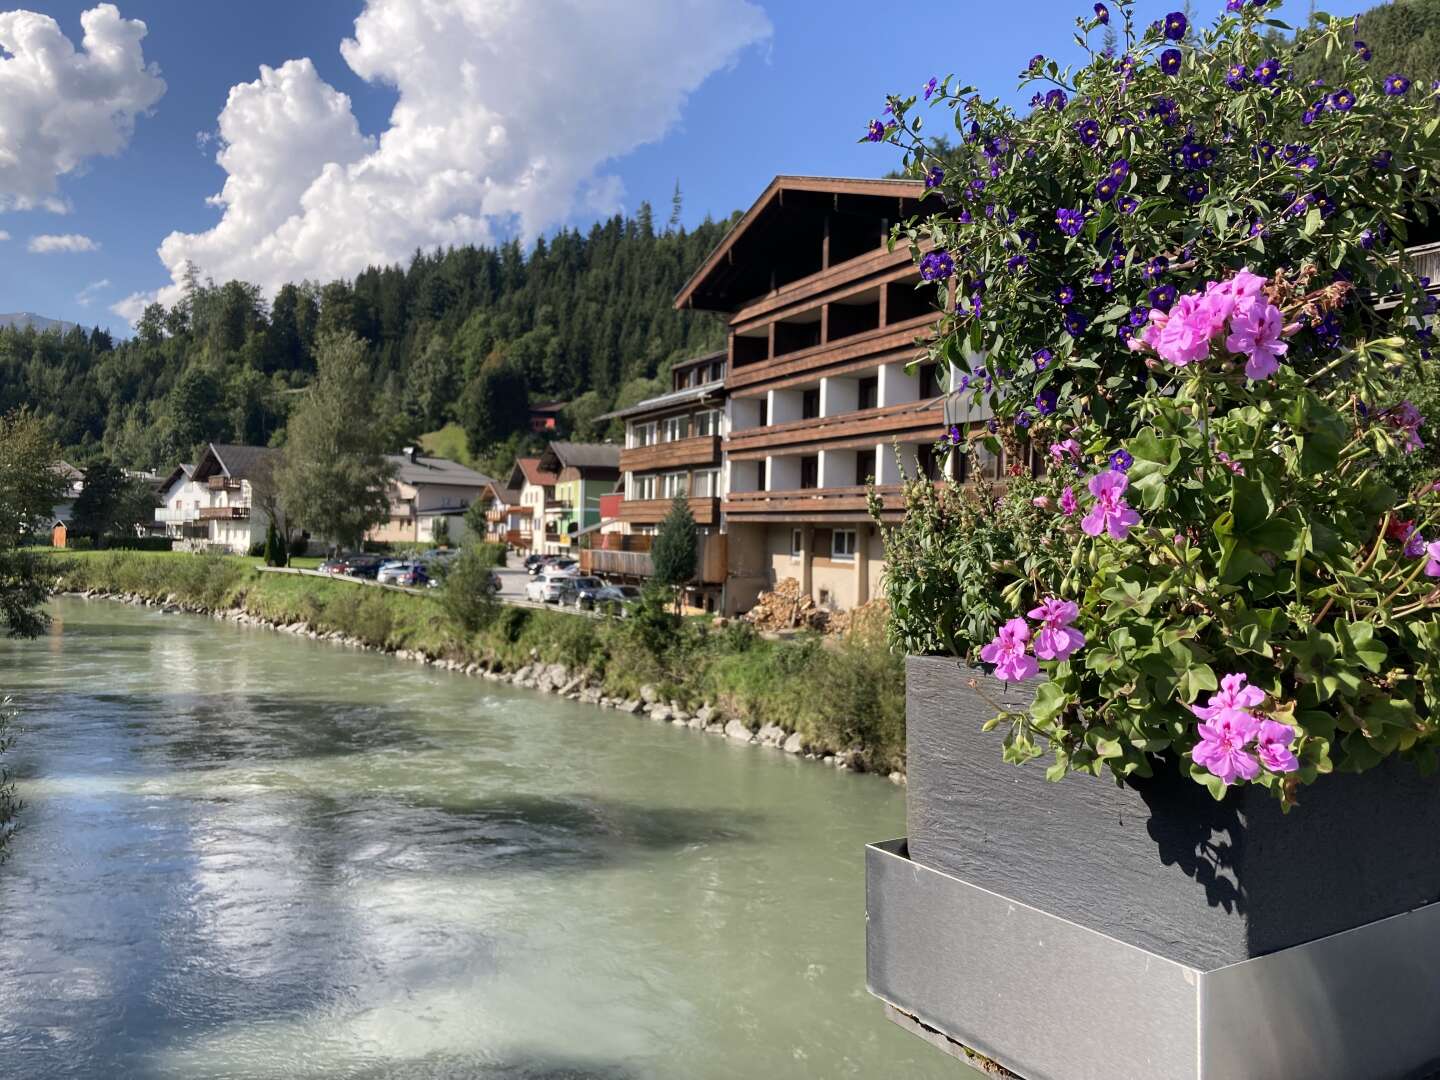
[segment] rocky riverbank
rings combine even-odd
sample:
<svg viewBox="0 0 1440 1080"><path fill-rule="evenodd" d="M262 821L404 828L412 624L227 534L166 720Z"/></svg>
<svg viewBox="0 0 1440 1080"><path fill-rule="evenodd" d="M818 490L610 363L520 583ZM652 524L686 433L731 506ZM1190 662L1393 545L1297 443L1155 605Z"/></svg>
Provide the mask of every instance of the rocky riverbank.
<svg viewBox="0 0 1440 1080"><path fill-rule="evenodd" d="M158 598L135 593L88 590L57 593L79 599L111 601L158 609L166 613L203 616L363 651L369 651L463 675L533 690L730 740L739 744L768 747L842 770L865 771L865 756L859 749L829 753L809 746L801 734L774 724L764 724L754 731L740 719L725 716L719 707L708 702L690 711L677 701L665 701L655 686L642 685L636 698L621 698L607 695L601 683L560 663L545 663L534 653L530 662L510 670L493 661L464 662L417 649L393 648L338 631L328 631L303 621L281 622L255 614L242 607L212 608L184 600L174 594ZM905 774L897 770L887 774L892 783L904 784Z"/></svg>

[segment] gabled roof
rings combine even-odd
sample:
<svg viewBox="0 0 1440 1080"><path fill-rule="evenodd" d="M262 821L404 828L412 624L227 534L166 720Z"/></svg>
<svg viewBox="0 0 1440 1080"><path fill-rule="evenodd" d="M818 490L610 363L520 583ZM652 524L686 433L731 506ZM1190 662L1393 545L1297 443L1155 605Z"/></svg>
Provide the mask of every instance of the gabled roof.
<svg viewBox="0 0 1440 1080"><path fill-rule="evenodd" d="M498 482L492 480L486 487L486 491L490 497L497 500L507 507L517 506L520 502L520 492L514 488L501 486Z"/></svg>
<svg viewBox="0 0 1440 1080"><path fill-rule="evenodd" d="M509 487L518 490L526 484L542 488L553 487L558 481L558 474L540 468L540 457L522 457L517 459L508 483Z"/></svg>
<svg viewBox="0 0 1440 1080"><path fill-rule="evenodd" d="M642 401L629 407L598 416L596 420L605 420L637 416L701 400L710 397L718 397L723 389L723 380L718 380L682 390L672 392Z"/></svg>
<svg viewBox="0 0 1440 1080"><path fill-rule="evenodd" d="M915 214L925 189L922 181L777 175L681 289L674 302L676 309L691 307L704 310L731 311L745 301L769 291L768 280L781 252L794 246L772 244L762 235L787 218L796 223L806 219L812 226L827 214L870 217L896 222ZM817 232L815 255L819 252Z"/></svg>
<svg viewBox="0 0 1440 1080"><path fill-rule="evenodd" d="M203 481L214 475L223 475L236 480L251 479L260 473L262 468L275 459L280 452L273 448L231 444L210 443L195 466L191 479Z"/></svg>
<svg viewBox="0 0 1440 1080"><path fill-rule="evenodd" d="M52 466L52 470L64 479L68 481L84 480L84 473L73 465L63 460L59 460Z"/></svg>
<svg viewBox="0 0 1440 1080"><path fill-rule="evenodd" d="M620 448L614 444L602 443L576 443L557 441L550 443L540 459L540 465L543 469L558 474L562 469L572 468L584 471L591 470L601 472L619 470Z"/></svg>
<svg viewBox="0 0 1440 1080"><path fill-rule="evenodd" d="M491 478L456 462L442 458L404 453L385 456L395 469L395 479L406 484L421 486L432 484L482 488L491 482Z"/></svg>
<svg viewBox="0 0 1440 1080"><path fill-rule="evenodd" d="M168 475L161 479L157 486L158 490L163 491L167 490L183 477L186 480L192 479L196 465L183 463L176 466Z"/></svg>

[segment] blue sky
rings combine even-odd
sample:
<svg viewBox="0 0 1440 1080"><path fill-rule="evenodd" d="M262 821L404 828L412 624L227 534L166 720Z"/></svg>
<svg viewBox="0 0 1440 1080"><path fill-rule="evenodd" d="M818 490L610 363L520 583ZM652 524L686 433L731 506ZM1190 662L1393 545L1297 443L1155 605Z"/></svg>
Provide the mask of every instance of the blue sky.
<svg viewBox="0 0 1440 1080"><path fill-rule="evenodd" d="M1068 56L1074 16L1090 5L1043 0L879 5L846 0L694 0L694 57L686 28L623 56L610 75L579 38L596 34L565 19L503 27L504 46L491 56L491 85L476 89L468 127L443 134L450 149L498 115L533 140L512 154L485 149L479 161L502 160L501 195L474 210L487 216L482 226L470 220L464 192L443 191L414 202L413 236L377 225L368 250L401 250L411 240L553 229L559 221L582 225L613 206L631 210L648 198L663 221L676 179L683 189L686 223L747 206L776 172L877 175L894 165L893 152L854 141L890 91L911 91L928 75L954 72L989 93L1013 94L1017 67L1034 52ZM447 63L438 44L378 20L358 62L373 78L363 79L340 52L367 0L205 2L119 0L120 17L144 21L143 62L158 66L166 90L115 156L90 156L80 171L59 176L55 189L70 211L0 209L0 311L27 311L126 330L111 304L166 287L173 276L156 249L172 230L199 236L214 228L226 209L205 204L225 184L227 173L215 161L216 144L196 137L214 131L232 87L257 80L260 67L308 57L314 67L257 103L328 101L327 92L348 95L352 118L334 119L336 155L361 162L363 138L385 133L400 94L391 82L408 80L407 101L425 102L424 66L405 68L405 46L433 48L439 70ZM330 250L349 241L354 221L383 219L371 198L404 198L404 191L365 189L363 179L344 186L308 224L310 236L282 238L283 257L259 254L277 240L270 224L184 243L170 253L273 282L343 264ZM290 143L266 144L269 120L241 128L237 141L256 169L257 199L293 180L296 197L319 166L301 159L325 136L302 124ZM36 5L78 48L82 13L94 3L63 2ZM557 179L543 190L520 193L519 158L553 157ZM40 234L74 234L94 240L97 250L31 253L27 245ZM503 0L453 0L483 17L487 6L509 8ZM465 64L468 45L451 32L449 62ZM1161 17L1173 4L1141 2L1142 17ZM1331 14L1353 14L1367 3L1327 3ZM1290 2L1283 17L1303 17L1307 4ZM517 10L531 12L559 0L533 0ZM612 148L605 141L611 116L619 133ZM1195 4L1198 19L1221 0ZM401 0L368 0L375 8Z"/></svg>

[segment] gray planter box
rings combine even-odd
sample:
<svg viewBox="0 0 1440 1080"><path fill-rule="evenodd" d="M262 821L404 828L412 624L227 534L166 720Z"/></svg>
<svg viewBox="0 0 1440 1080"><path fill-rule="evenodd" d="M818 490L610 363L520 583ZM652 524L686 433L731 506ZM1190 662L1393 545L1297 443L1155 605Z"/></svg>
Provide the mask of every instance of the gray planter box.
<svg viewBox="0 0 1440 1080"><path fill-rule="evenodd" d="M1397 760L1360 775L1332 775L1302 792L1300 805L1285 815L1272 795L1258 787L1239 787L1219 803L1175 767L1121 788L1108 778L1074 774L1058 784L1045 780L1046 758L1018 768L1001 760L1001 733L979 730L995 710L965 683L976 677L993 699L1024 702L1028 689L1003 684L945 658L911 657L907 664L907 824L909 853L912 860L1179 962L1200 966L1239 962L1440 901L1440 782Z"/></svg>
<svg viewBox="0 0 1440 1080"><path fill-rule="evenodd" d="M1174 768L1126 786L1084 775L1046 782L1044 758L1019 769L1001 760L1001 734L979 731L994 709L966 684L975 677L993 699L1023 705L1029 690L1002 684L943 658L910 658L907 668L908 840L873 846L867 853L867 973L870 990L888 1004L893 1018L939 1045L973 1047L1030 1080L1192 1077L1201 1080L1428 1077L1440 1067L1440 784L1398 761L1361 776L1333 776L1303 793L1302 804L1286 816L1265 791L1236 789L1221 804Z"/></svg>

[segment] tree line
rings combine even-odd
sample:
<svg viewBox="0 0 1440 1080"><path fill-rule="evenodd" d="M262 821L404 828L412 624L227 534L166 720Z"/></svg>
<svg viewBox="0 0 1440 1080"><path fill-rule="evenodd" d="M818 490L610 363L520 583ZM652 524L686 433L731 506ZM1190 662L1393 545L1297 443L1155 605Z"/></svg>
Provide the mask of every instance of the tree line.
<svg viewBox="0 0 1440 1080"><path fill-rule="evenodd" d="M416 253L408 264L368 268L349 281L286 283L270 299L252 282L207 280L201 267L188 267L179 302L146 307L130 340L117 341L102 329L39 333L31 329L0 329L0 415L25 406L44 422L70 458L81 465L103 458L127 468L165 471L181 460L194 461L207 441L281 446L292 411L315 380L318 350L325 339L353 336L362 346L369 394L376 400L381 441L391 451L450 422L464 426L474 456L513 454L524 445L529 403L556 400L572 403L564 422L581 437L597 435L594 416L653 392L668 363L720 345L724 328L706 314L674 311L673 296L722 236L729 223L707 220L691 232L678 226L678 213L660 230L647 203L632 217L615 216L584 231L565 229L525 250L518 241Z"/></svg>

